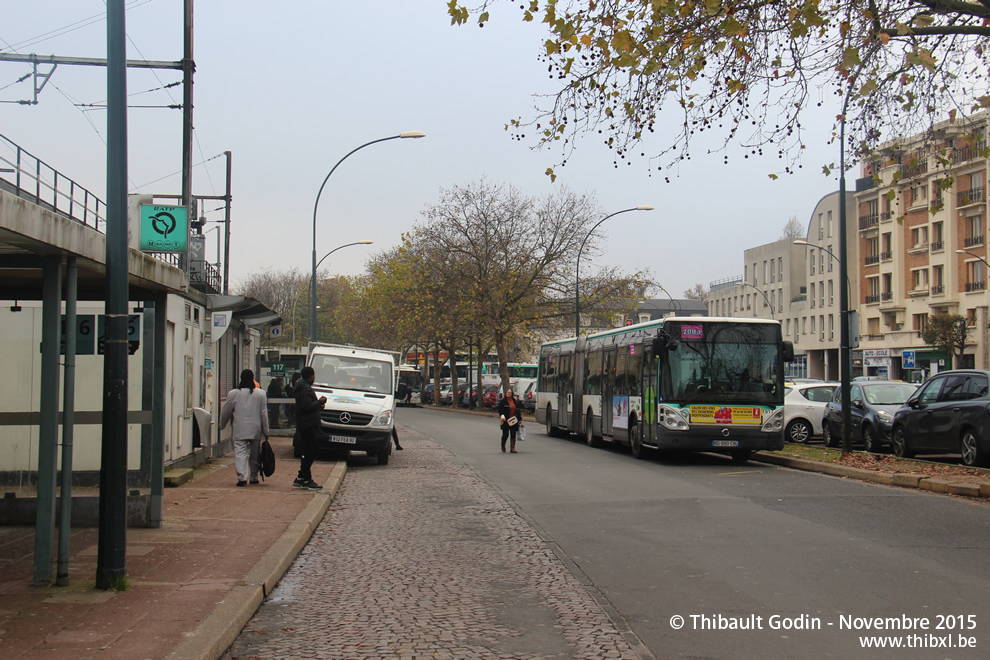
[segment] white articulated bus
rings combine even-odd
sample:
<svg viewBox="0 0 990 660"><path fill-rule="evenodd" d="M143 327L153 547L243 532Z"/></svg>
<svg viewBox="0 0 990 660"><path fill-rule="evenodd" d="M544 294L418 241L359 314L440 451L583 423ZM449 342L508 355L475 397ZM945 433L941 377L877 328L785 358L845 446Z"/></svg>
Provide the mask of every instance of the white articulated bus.
<svg viewBox="0 0 990 660"><path fill-rule="evenodd" d="M782 340L780 323L772 320L710 317L671 317L545 344L540 349L536 420L546 425L547 434L578 433L593 447L603 440L630 445L634 457L644 457L648 449L727 452L737 461L746 461L755 450L783 448L784 363L793 359L793 344Z"/></svg>

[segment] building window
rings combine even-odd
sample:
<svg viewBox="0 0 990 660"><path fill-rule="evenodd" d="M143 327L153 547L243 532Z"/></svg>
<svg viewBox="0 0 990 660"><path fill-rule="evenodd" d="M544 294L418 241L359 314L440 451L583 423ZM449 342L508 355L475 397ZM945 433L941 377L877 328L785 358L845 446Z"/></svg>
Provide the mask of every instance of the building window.
<svg viewBox="0 0 990 660"><path fill-rule="evenodd" d="M912 229L912 240L914 248L926 248L928 244L928 230L927 226L920 226Z"/></svg>
<svg viewBox="0 0 990 660"><path fill-rule="evenodd" d="M813 336L816 332L816 317L811 315L810 320L811 318L810 331Z"/></svg>
<svg viewBox="0 0 990 660"><path fill-rule="evenodd" d="M827 219L828 229L827 234L828 238L831 238L833 234L833 217L832 212L830 209L827 213Z"/></svg>
<svg viewBox="0 0 990 660"><path fill-rule="evenodd" d="M829 306L834 306L833 285L833 280L828 280L828 302Z"/></svg>
<svg viewBox="0 0 990 660"><path fill-rule="evenodd" d="M834 337L834 317L831 313L828 316L828 339L833 341Z"/></svg>
<svg viewBox="0 0 990 660"><path fill-rule="evenodd" d="M816 263L817 263L815 254L814 250L809 250L810 262L810 274L815 276L816 272Z"/></svg>
<svg viewBox="0 0 990 660"><path fill-rule="evenodd" d="M824 281L819 282L820 303L820 307L825 307L825 288Z"/></svg>
<svg viewBox="0 0 990 660"><path fill-rule="evenodd" d="M783 261L782 257L778 257L778 279L782 282L784 278L783 277Z"/></svg>
<svg viewBox="0 0 990 660"><path fill-rule="evenodd" d="M822 216L822 214L819 214L818 219L819 236L819 240L822 240L824 237L824 230L825 228Z"/></svg>
<svg viewBox="0 0 990 660"><path fill-rule="evenodd" d="M820 336L820 340L825 341L825 318L823 314L819 318Z"/></svg>
<svg viewBox="0 0 990 660"><path fill-rule="evenodd" d="M975 260L966 262L966 291L979 291L985 289L985 274L984 265L982 261Z"/></svg>
<svg viewBox="0 0 990 660"><path fill-rule="evenodd" d="M811 282L810 289L810 304L811 308L815 308L816 294L816 284Z"/></svg>
<svg viewBox="0 0 990 660"><path fill-rule="evenodd" d="M925 312L920 314L914 314L912 318L912 324L913 330L917 332L919 337L923 334L926 328L929 315Z"/></svg>
<svg viewBox="0 0 990 660"><path fill-rule="evenodd" d="M927 268L922 268L920 269L916 269L912 271L912 281L913 285L912 288L914 291L927 290L928 286L928 272Z"/></svg>
<svg viewBox="0 0 990 660"><path fill-rule="evenodd" d="M966 218L966 237L964 241L965 247L971 247L983 244L983 219L982 215L974 215Z"/></svg>

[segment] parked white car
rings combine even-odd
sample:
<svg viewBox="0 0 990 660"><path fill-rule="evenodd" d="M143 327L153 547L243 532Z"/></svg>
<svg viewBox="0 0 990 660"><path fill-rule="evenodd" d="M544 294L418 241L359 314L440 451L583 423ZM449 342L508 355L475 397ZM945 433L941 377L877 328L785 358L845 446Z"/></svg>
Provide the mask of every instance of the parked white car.
<svg viewBox="0 0 990 660"><path fill-rule="evenodd" d="M826 406L841 383L831 382L815 382L813 383L796 383L785 387L784 407L785 411L785 438L787 442L803 444L813 437L821 437L823 432L822 423Z"/></svg>

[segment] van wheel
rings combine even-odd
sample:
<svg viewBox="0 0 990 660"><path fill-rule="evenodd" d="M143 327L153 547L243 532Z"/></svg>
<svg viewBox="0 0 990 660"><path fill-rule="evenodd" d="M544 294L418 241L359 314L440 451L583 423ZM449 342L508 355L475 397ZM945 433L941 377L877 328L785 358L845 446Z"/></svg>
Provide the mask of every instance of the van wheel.
<svg viewBox="0 0 990 660"><path fill-rule="evenodd" d="M593 426L594 416L591 410L589 410L586 415L585 432L585 442L590 447L597 447L601 444L594 434L594 430Z"/></svg>
<svg viewBox="0 0 990 660"><path fill-rule="evenodd" d="M391 440L389 446L385 449L377 453L377 465L386 465L388 464L391 451Z"/></svg>
<svg viewBox="0 0 990 660"><path fill-rule="evenodd" d="M986 456L980 451L979 440L972 430L968 429L964 432L960 442L960 449L961 459L964 464L969 467L980 467L986 464Z"/></svg>

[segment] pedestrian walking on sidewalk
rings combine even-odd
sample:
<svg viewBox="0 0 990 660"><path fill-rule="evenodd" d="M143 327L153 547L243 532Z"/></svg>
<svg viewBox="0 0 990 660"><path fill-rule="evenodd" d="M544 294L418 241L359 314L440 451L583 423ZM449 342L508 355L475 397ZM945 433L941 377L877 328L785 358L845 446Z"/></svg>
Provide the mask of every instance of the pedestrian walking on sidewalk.
<svg viewBox="0 0 990 660"><path fill-rule="evenodd" d="M298 438L298 448L301 460L299 472L293 484L294 487L317 491L323 487L313 481L311 470L318 447L318 433L321 423L321 412L327 400L324 395L318 399L312 385L315 381L315 370L309 365L300 370L300 376L294 388L296 426Z"/></svg>
<svg viewBox="0 0 990 660"><path fill-rule="evenodd" d="M235 470L238 476L237 486L242 487L249 483L258 485L260 444L263 436L267 441L270 432L267 405L267 396L261 388L255 386L253 370L247 369L241 373L238 387L228 393L227 399L221 411L219 429L223 429L233 420L232 434L235 453Z"/></svg>
<svg viewBox="0 0 990 660"><path fill-rule="evenodd" d="M517 453L516 446L517 432L521 416L521 407L516 400L512 389L507 387L504 398L498 403L498 412L500 416L501 428L502 433L501 438L501 451L506 452L506 440L511 437L510 453Z"/></svg>

